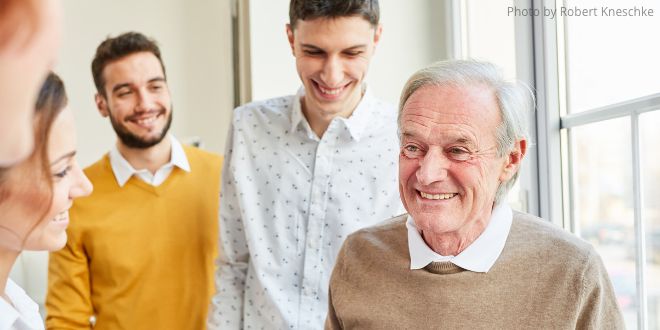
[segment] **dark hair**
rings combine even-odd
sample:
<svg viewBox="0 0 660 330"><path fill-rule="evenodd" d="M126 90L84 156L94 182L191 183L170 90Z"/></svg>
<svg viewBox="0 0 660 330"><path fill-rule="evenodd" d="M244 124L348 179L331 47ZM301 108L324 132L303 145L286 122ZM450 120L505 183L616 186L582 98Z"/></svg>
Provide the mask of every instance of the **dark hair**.
<svg viewBox="0 0 660 330"><path fill-rule="evenodd" d="M7 209L13 207L23 208L37 215L35 223L32 228L37 227L52 203L52 188L53 184L48 153L49 136L53 123L62 110L68 104L68 100L63 82L57 75L51 72L48 75L39 92L35 108L35 128L34 135L35 147L28 159L12 167L6 168L0 168L0 219ZM7 229L3 226L0 220L0 229ZM28 238L23 236L22 240Z"/></svg>
<svg viewBox="0 0 660 330"><path fill-rule="evenodd" d="M298 20L312 20L318 18L336 18L352 16L360 16L369 22L374 27L378 25L380 16L379 11L379 5L378 0L291 0L289 11L290 26L294 30Z"/></svg>
<svg viewBox="0 0 660 330"><path fill-rule="evenodd" d="M109 37L98 46L92 64L92 73L97 92L106 97L104 86L105 82L103 75L104 68L110 63L135 53L142 52L149 52L157 57L162 67L163 73L166 78L165 68L161 56L160 50L156 42L152 39L148 38L142 34L137 32L126 32L114 38Z"/></svg>

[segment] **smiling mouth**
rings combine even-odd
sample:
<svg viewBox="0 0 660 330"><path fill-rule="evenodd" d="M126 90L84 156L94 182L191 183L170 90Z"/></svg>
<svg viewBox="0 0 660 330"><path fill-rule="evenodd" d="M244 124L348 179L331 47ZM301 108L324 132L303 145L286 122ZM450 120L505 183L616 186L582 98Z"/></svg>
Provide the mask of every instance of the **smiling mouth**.
<svg viewBox="0 0 660 330"><path fill-rule="evenodd" d="M159 111L155 111L150 113L146 116L144 116L129 118L128 121L139 126L145 127L146 128L150 128L155 122L162 113Z"/></svg>
<svg viewBox="0 0 660 330"><path fill-rule="evenodd" d="M431 194L420 191L419 192L420 194L423 199L438 200L446 200L452 198L458 194L456 193L449 193L435 194Z"/></svg>
<svg viewBox="0 0 660 330"><path fill-rule="evenodd" d="M56 223L68 221L69 216L68 215L68 210L66 211L64 211L57 214L51 221Z"/></svg>
<svg viewBox="0 0 660 330"><path fill-rule="evenodd" d="M331 88L323 87L317 82L313 80L312 81L314 85L320 93L321 95L329 97L335 97L338 95L352 83L348 83L340 87L336 88Z"/></svg>

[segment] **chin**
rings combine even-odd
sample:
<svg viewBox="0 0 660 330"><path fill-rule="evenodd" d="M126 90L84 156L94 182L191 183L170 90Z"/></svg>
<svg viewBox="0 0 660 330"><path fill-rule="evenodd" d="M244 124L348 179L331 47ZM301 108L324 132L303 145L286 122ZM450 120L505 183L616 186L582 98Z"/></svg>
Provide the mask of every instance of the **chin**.
<svg viewBox="0 0 660 330"><path fill-rule="evenodd" d="M66 232L61 234L54 237L50 237L45 240L43 245L41 249L38 250L41 250L51 252L56 251L61 249L66 245L67 241L67 236Z"/></svg>

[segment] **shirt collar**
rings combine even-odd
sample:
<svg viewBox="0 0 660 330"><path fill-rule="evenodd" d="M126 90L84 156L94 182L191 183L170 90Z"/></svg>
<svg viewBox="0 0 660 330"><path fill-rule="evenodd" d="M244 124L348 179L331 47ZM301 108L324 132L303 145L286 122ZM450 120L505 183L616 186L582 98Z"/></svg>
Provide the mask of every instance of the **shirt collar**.
<svg viewBox="0 0 660 330"><path fill-rule="evenodd" d="M375 102L375 99L366 84L364 84L362 97L356 108L349 118L344 118L338 117L332 120L338 120L342 122L354 140L359 141L364 132L372 119L372 115ZM302 98L305 94L305 90L302 86L296 94L292 109L291 120L291 132L295 132L299 125L303 124L307 132L310 137L316 137L315 133L313 133L309 124L303 114L302 109Z"/></svg>
<svg viewBox="0 0 660 330"><path fill-rule="evenodd" d="M12 329L16 321L20 316L19 312L8 302L4 298L0 298L0 315L3 315L0 318L0 329ZM8 284L10 280L9 278Z"/></svg>
<svg viewBox="0 0 660 330"><path fill-rule="evenodd" d="M123 187L130 178L139 171L134 168L130 164L120 153L116 145L109 151L110 164L116 179L120 187ZM187 172L190 172L190 165L182 145L173 135L167 135L171 142L171 160L160 168L164 168L170 166L175 166Z"/></svg>
<svg viewBox="0 0 660 330"><path fill-rule="evenodd" d="M505 203L501 203L493 209L490 220L486 228L477 239L464 250L456 256L442 256L431 249L424 241L411 216L409 215L406 223L408 234L408 241L411 264L410 269L420 269L432 262L445 261L449 261L461 268L475 272L488 272L499 257L504 247L512 222L512 209Z"/></svg>
<svg viewBox="0 0 660 330"><path fill-rule="evenodd" d="M23 323L32 329L44 329L40 324L43 324L38 311L38 305L32 301L22 289L9 278L8 278L5 289L5 293L11 300L11 304L4 299L0 298L0 325L0 329L14 329L18 321L19 322Z"/></svg>

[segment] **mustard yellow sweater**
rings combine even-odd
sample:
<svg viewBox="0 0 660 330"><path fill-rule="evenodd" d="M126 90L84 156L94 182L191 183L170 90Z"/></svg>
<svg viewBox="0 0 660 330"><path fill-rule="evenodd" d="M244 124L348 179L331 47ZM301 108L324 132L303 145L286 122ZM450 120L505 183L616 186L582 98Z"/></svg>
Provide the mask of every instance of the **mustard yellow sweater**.
<svg viewBox="0 0 660 330"><path fill-rule="evenodd" d="M217 254L218 231L217 222L221 161L219 157L191 147L183 147L192 169L189 173L175 167L165 182L155 188L134 176L122 187L118 186L107 155L84 171L95 187L92 195L76 200L70 212L69 238L65 248L50 255L49 267L46 329L90 329L90 317L94 316L96 320L95 330L112 329L204 329L208 306L213 293L214 260Z"/></svg>

